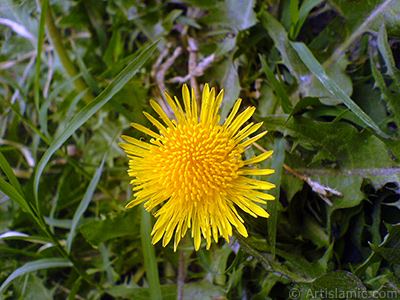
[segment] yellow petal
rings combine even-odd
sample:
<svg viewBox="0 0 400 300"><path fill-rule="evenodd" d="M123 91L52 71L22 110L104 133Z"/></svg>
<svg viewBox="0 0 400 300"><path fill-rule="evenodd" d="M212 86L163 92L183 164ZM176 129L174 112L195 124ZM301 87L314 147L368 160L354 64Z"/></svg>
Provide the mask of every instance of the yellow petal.
<svg viewBox="0 0 400 300"><path fill-rule="evenodd" d="M263 161L268 158L273 154L273 151L271 150L259 155L245 161L244 162L245 165L254 164Z"/></svg>
<svg viewBox="0 0 400 300"><path fill-rule="evenodd" d="M160 135L145 127L139 124L135 123L131 123L131 126L136 129L144 133L157 139L161 138L160 137Z"/></svg>
<svg viewBox="0 0 400 300"><path fill-rule="evenodd" d="M140 147L146 149L150 150L151 145L145 142L143 142L132 137L127 136L125 135L121 135L121 139L122 138L126 141L132 144Z"/></svg>
<svg viewBox="0 0 400 300"><path fill-rule="evenodd" d="M244 142L240 144L239 145L243 147L244 148L245 148L261 138L268 133L267 132L266 130L265 132L263 132Z"/></svg>
<svg viewBox="0 0 400 300"><path fill-rule="evenodd" d="M268 169L241 169L243 173L241 174L246 175L269 175L274 173L275 171L276 170Z"/></svg>

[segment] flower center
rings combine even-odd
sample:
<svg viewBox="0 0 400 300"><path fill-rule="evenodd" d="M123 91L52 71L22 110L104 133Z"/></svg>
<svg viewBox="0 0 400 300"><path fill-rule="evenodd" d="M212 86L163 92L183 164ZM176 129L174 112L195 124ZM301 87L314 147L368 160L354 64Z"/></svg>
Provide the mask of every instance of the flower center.
<svg viewBox="0 0 400 300"><path fill-rule="evenodd" d="M220 126L213 127L200 124L194 124L178 125L177 128L168 128L167 134L162 136L157 146L152 146L151 151L157 155L154 156L156 169L160 172L158 182L165 190L168 196L181 196L180 199L200 201L206 197L204 195L211 196L215 193L226 195L226 190L232 186L230 182L239 177L238 169L242 167L243 163L241 159L241 153L245 150L237 147L237 143L232 139L228 138L226 131L224 132Z"/></svg>

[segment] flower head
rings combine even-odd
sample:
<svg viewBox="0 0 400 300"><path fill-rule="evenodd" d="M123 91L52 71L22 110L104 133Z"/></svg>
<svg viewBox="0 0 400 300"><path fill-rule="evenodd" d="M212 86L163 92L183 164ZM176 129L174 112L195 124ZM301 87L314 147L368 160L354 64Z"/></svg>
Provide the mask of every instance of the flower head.
<svg viewBox="0 0 400 300"><path fill-rule="evenodd" d="M163 237L163 246L167 246L175 232L174 245L175 252L179 242L190 227L195 249L199 249L202 235L207 242L207 249L209 249L212 236L217 243L220 235L228 241L232 233L232 224L242 236L248 237L248 233L238 212L237 207L254 217L260 216L268 218L269 214L255 203L265 203L275 197L260 191L274 188L274 184L246 177L250 175L271 175L275 170L253 168L249 166L267 159L272 153L272 150L244 161L242 156L245 148L266 134L266 131L246 140L261 127L262 123L250 123L241 129L242 125L250 118L255 111L255 107L249 107L237 116L242 99L237 100L230 114L223 124L219 125L220 118L218 110L223 98L223 90L216 96L215 88L210 89L206 84L203 90L201 110L198 111L193 89L191 97L188 87L183 85L183 97L184 111L177 97L173 100L166 92L166 98L176 118L171 120L158 104L151 99L150 104L160 117L164 124L145 112L145 116L157 127L159 134L141 125L133 123L134 128L152 137L149 143L127 136L121 136L129 144L120 144L130 158L128 174L134 178L131 182L134 187L134 198L125 208L130 208L143 202L148 211L158 208L154 215L157 219L152 232L154 245Z"/></svg>

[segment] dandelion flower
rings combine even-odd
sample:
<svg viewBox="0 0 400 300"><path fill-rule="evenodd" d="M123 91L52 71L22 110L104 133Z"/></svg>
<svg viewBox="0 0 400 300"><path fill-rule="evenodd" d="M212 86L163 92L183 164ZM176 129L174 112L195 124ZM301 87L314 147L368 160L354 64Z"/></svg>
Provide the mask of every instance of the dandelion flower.
<svg viewBox="0 0 400 300"><path fill-rule="evenodd" d="M275 187L273 184L247 177L253 175L271 175L275 170L256 168L252 165L260 162L271 156L272 150L243 161L244 149L265 135L266 131L252 137L247 138L259 129L263 123L251 123L241 128L255 111L255 107L249 107L237 116L242 99L238 99L230 114L223 124L219 125L220 117L218 110L223 98L223 90L217 96L214 87L210 90L207 84L203 89L201 110L199 112L193 90L191 96L188 87L183 85L183 97L184 111L176 96L174 100L165 92L166 98L177 120L170 119L160 106L153 100L149 102L161 119L162 123L148 113L144 112L149 121L157 127L159 134L137 123L131 123L132 127L150 136L150 143L127 136L121 136L129 144L120 144L130 158L128 174L134 179L130 182L134 187L134 198L125 208L130 208L143 202L148 211L158 208L154 214L157 220L152 231L152 243L154 244L163 239L162 244L165 248L174 234L174 251L190 227L196 251L200 247L202 236L207 241L207 250L210 246L212 238L217 242L220 235L229 243L233 225L242 236L248 236L243 220L237 210L239 208L254 217L260 216L268 218L269 214L256 203L266 204L266 200L273 200L274 196L261 192Z"/></svg>

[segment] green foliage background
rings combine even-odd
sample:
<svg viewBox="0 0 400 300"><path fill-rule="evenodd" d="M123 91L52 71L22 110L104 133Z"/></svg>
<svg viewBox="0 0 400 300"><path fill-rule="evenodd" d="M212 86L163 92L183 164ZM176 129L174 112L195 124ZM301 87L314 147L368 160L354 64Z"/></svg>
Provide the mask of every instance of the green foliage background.
<svg viewBox="0 0 400 300"><path fill-rule="evenodd" d="M372 299L374 291L381 299L400 299L400 20L400 2L393 0L326 1L318 0L267 0L263 1L205 0L146 1L134 0L93 1L0 0L0 267L0 299L226 299L346 299L346 292L357 292L352 299ZM127 211L123 207L132 197L125 155L117 145L121 133L145 139L128 125L133 121L150 127L141 111L150 111L149 98L161 100L161 91L166 88L171 95L179 95L183 81L196 86L206 83L226 91L220 114L224 118L238 97L244 98L244 104L257 106L255 118L270 132L260 145L276 152L262 167L273 167L277 171L266 179L278 187L271 192L277 199L265 207L272 216L266 220L244 216L250 236L246 239L236 235L231 244L220 241L209 249L195 252L189 237L175 254L171 246L151 245L149 235L154 218L139 206ZM197 55L197 69L189 68L189 63ZM248 152L249 157L261 151L253 146ZM190 50L193 41L197 46L197 53Z"/></svg>

